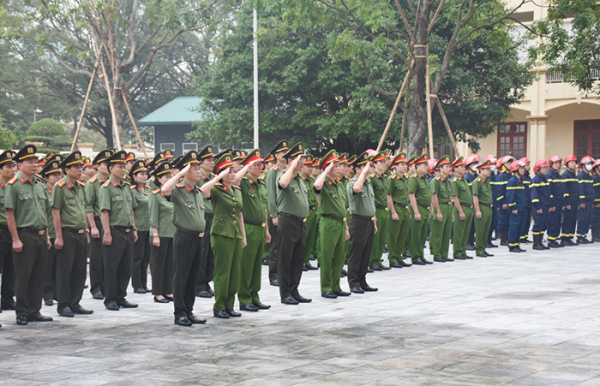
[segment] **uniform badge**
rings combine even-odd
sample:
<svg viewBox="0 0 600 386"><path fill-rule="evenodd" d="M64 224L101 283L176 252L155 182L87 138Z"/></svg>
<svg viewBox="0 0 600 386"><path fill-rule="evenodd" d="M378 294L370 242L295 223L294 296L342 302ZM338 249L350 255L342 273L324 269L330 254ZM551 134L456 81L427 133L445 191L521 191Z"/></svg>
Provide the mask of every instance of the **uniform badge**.
<svg viewBox="0 0 600 386"><path fill-rule="evenodd" d="M50 195L52 192L52 191L49 187L48 192Z"/></svg>
<svg viewBox="0 0 600 386"><path fill-rule="evenodd" d="M192 187L188 186L186 188L188 192L191 192L191 188Z"/></svg>
<svg viewBox="0 0 600 386"><path fill-rule="evenodd" d="M116 182L114 182L112 183L113 187L116 187L116 185L117 187Z"/></svg>
<svg viewBox="0 0 600 386"><path fill-rule="evenodd" d="M69 182L67 185L68 189L71 189L72 187L72 186Z"/></svg>
<svg viewBox="0 0 600 386"><path fill-rule="evenodd" d="M20 181L23 185L25 183L25 179L22 177L20 180Z"/></svg>
<svg viewBox="0 0 600 386"><path fill-rule="evenodd" d="M0 188L4 189L5 188L5 184L2 182L0 182Z"/></svg>

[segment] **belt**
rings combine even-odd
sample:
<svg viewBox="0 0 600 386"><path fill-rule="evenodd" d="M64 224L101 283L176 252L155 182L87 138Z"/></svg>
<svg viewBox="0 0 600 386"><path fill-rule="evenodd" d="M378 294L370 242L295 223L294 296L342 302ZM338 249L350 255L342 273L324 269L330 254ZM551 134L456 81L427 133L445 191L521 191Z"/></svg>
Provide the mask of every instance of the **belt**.
<svg viewBox="0 0 600 386"><path fill-rule="evenodd" d="M482 206L493 208L493 204L490 204L480 203L480 205L484 205Z"/></svg>
<svg viewBox="0 0 600 386"><path fill-rule="evenodd" d="M371 221L375 220L375 216L370 216L372 217L359 215L355 214L352 214L352 218L353 217L363 220Z"/></svg>
<svg viewBox="0 0 600 386"><path fill-rule="evenodd" d="M44 235L46 231L46 229L33 228L29 228L25 227L23 228L18 228L19 231L24 231L24 232L36 234L42 236L40 235Z"/></svg>
<svg viewBox="0 0 600 386"><path fill-rule="evenodd" d="M8 232L9 229L7 225L1 224L0 225L0 229L5 230L7 230Z"/></svg>
<svg viewBox="0 0 600 386"><path fill-rule="evenodd" d="M253 222L253 221L244 220L244 224L251 225L259 227L263 227L263 229L266 225L266 223Z"/></svg>
<svg viewBox="0 0 600 386"><path fill-rule="evenodd" d="M466 207L473 208L473 205L471 204L460 202L461 207Z"/></svg>
<svg viewBox="0 0 600 386"><path fill-rule="evenodd" d="M343 217L339 217L331 215L328 215L322 214L321 217L329 218L337 221L343 221L344 219Z"/></svg>
<svg viewBox="0 0 600 386"><path fill-rule="evenodd" d="M65 231L66 231L71 233L82 234L85 232L85 229L80 229L65 227L63 227L62 230Z"/></svg>
<svg viewBox="0 0 600 386"><path fill-rule="evenodd" d="M122 232L129 233L133 228L133 227L115 226L110 226L111 229L114 229Z"/></svg>
<svg viewBox="0 0 600 386"><path fill-rule="evenodd" d="M204 236L204 232L200 232L191 230L181 227L177 227L176 229L180 232L187 234L193 235L198 237L202 237Z"/></svg>
<svg viewBox="0 0 600 386"><path fill-rule="evenodd" d="M422 205L424 204L417 203L418 206L424 208L428 210L430 209L430 206Z"/></svg>
<svg viewBox="0 0 600 386"><path fill-rule="evenodd" d="M451 202L438 202L439 205L451 205Z"/></svg>
<svg viewBox="0 0 600 386"><path fill-rule="evenodd" d="M205 213L204 216L205 214L205 218L213 218L214 216L214 214L212 213Z"/></svg>
<svg viewBox="0 0 600 386"><path fill-rule="evenodd" d="M306 218L304 218L300 217L285 213L282 212L277 214L280 216L283 216L291 218L297 221L304 222L306 222Z"/></svg>
<svg viewBox="0 0 600 386"><path fill-rule="evenodd" d="M408 205L405 205L394 201L394 203L393 201L394 205L405 209L408 209Z"/></svg>
<svg viewBox="0 0 600 386"><path fill-rule="evenodd" d="M376 207L375 205L376 209L384 210L388 210L388 207L384 206L380 206L376 205Z"/></svg>

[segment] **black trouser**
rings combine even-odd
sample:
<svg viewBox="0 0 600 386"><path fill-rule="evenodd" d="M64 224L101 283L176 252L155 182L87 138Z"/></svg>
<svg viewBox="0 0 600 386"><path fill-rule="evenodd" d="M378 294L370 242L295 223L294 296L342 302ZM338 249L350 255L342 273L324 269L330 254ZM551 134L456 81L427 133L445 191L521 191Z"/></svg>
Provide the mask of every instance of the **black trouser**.
<svg viewBox="0 0 600 386"><path fill-rule="evenodd" d="M57 252L54 247L55 238L50 239L52 246L47 253L47 258L46 279L44 292L43 297L44 301L51 300L58 300L57 295L56 289L57 275L56 263L57 257Z"/></svg>
<svg viewBox="0 0 600 386"><path fill-rule="evenodd" d="M90 265L89 269L90 281L90 291L92 294L99 291L104 293L103 287L104 277L104 245L102 242L102 237L103 233L102 224L100 218L95 217L95 223L101 237L96 238L90 237Z"/></svg>
<svg viewBox="0 0 600 386"><path fill-rule="evenodd" d="M86 253L87 239L85 231L81 234L63 230L63 238L64 244L62 249L56 251L56 292L58 303L58 313L66 306L72 307L79 306L83 293L86 277Z"/></svg>
<svg viewBox="0 0 600 386"><path fill-rule="evenodd" d="M207 291L210 287L209 283L213 280L215 265L214 256L211 244L210 235L210 230L212 226L213 218L213 214L205 214L205 229L207 232L205 235L202 248L202 252L198 274L196 287L196 291Z"/></svg>
<svg viewBox="0 0 600 386"><path fill-rule="evenodd" d="M286 216L279 216L278 221L278 230L281 235L285 235L285 237L279 237L278 244L278 276L280 295L282 299L289 296L295 296L299 295L298 288L302 275L307 232L306 227L306 223Z"/></svg>
<svg viewBox="0 0 600 386"><path fill-rule="evenodd" d="M0 303L2 307L13 302L15 293L14 282L14 269L12 251L12 238L8 229L6 226L0 226L0 272L2 273L1 294L1 299Z"/></svg>
<svg viewBox="0 0 600 386"><path fill-rule="evenodd" d="M176 318L179 317L192 315L193 308L195 301L195 292L199 268L200 266L204 237L200 237L191 234L185 233L178 229L175 233L173 240L173 282L174 314Z"/></svg>
<svg viewBox="0 0 600 386"><path fill-rule="evenodd" d="M366 285L366 273L367 275L374 234L374 224L373 220L360 218L356 216L351 216L349 227L350 238L348 264L348 282L350 287Z"/></svg>
<svg viewBox="0 0 600 386"><path fill-rule="evenodd" d="M128 232L120 229L112 228L110 230L112 238L112 242L110 246L106 245L104 247L105 256L104 263L104 282L103 286L105 298L104 303L105 305L111 302L120 302L124 300L127 294L127 289L131 276L134 240L133 229Z"/></svg>
<svg viewBox="0 0 600 386"><path fill-rule="evenodd" d="M269 247L268 259L269 271L269 280L272 281L278 278L278 263L279 247L278 226L275 226L272 221L272 217L269 220L269 232L271 236L271 241Z"/></svg>
<svg viewBox="0 0 600 386"><path fill-rule="evenodd" d="M132 284L133 288L147 288L147 284L148 266L150 262L150 254L149 231L138 231L138 239L134 244L134 251L132 269Z"/></svg>
<svg viewBox="0 0 600 386"><path fill-rule="evenodd" d="M20 241L24 244L21 252L17 252L13 250L13 257L15 272L16 317L25 316L29 319L37 318L40 314L43 293L46 281L47 255L47 235L45 231L42 235L21 230L17 230Z"/></svg>
<svg viewBox="0 0 600 386"><path fill-rule="evenodd" d="M152 281L152 294L158 296L171 295L173 292L172 288L173 278L173 238L159 237L160 243L159 248L151 244L151 258L150 262Z"/></svg>

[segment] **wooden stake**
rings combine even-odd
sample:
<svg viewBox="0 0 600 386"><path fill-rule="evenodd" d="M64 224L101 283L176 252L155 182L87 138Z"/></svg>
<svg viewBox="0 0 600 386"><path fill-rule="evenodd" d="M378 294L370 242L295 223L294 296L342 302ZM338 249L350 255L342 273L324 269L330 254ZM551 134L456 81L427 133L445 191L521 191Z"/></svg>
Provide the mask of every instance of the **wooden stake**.
<svg viewBox="0 0 600 386"><path fill-rule="evenodd" d="M433 135L432 122L432 116L430 88L430 83L429 81L430 77L429 54L428 48L427 46L426 61L426 99L428 131L429 143L429 157L432 158L434 157Z"/></svg>
<svg viewBox="0 0 600 386"><path fill-rule="evenodd" d="M455 153L455 156L458 157L460 156L456 143L448 122L441 103L436 95L435 97L436 103L438 107L440 113L448 134Z"/></svg>
<svg viewBox="0 0 600 386"><path fill-rule="evenodd" d="M129 107L126 96L125 97L124 91L123 93L121 89L121 94L127 110L129 117L130 120L132 124L138 141L143 152L145 157L148 158L148 154L147 153L144 145L139 134L137 127L132 114Z"/></svg>
<svg viewBox="0 0 600 386"><path fill-rule="evenodd" d="M406 115L404 112L402 122L401 136L400 141L399 151L402 151L404 142L405 130L406 119ZM408 100L411 80L410 79L408 85L406 89L405 101L404 105L405 107L405 111L408 106Z"/></svg>
<svg viewBox="0 0 600 386"><path fill-rule="evenodd" d="M99 64L97 60L93 71L91 77L85 97L84 102L81 113L79 118L78 123L70 151L73 152L78 139L83 120L86 110L93 83L95 79L96 71L97 73L97 68Z"/></svg>
<svg viewBox="0 0 600 386"><path fill-rule="evenodd" d="M409 70L404 80L397 98L395 102L394 107L389 118L387 123L383 134L381 138L376 151L378 152L381 150L382 146L391 126L391 124L396 113L398 107L401 100L402 95L410 77L411 71Z"/></svg>

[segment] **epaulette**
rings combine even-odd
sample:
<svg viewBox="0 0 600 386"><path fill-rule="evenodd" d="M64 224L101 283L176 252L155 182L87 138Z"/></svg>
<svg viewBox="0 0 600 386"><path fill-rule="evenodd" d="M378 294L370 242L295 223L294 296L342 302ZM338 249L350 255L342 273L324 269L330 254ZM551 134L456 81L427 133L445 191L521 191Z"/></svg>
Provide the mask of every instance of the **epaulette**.
<svg viewBox="0 0 600 386"><path fill-rule="evenodd" d="M241 187L239 186L233 185L231 186L235 189L241 190Z"/></svg>
<svg viewBox="0 0 600 386"><path fill-rule="evenodd" d="M264 180L266 176L266 174L265 176L264 174L260 176L259 179Z"/></svg>
<svg viewBox="0 0 600 386"><path fill-rule="evenodd" d="M161 190L162 189L157 189L152 192L154 194L158 194Z"/></svg>
<svg viewBox="0 0 600 386"><path fill-rule="evenodd" d="M479 183L480 182L483 182L483 179L482 178L478 178Z"/></svg>
<svg viewBox="0 0 600 386"><path fill-rule="evenodd" d="M356 180L359 178L355 177L350 180L354 181L358 181Z"/></svg>
<svg viewBox="0 0 600 386"><path fill-rule="evenodd" d="M176 187L180 188L184 188L184 184L177 183L176 186Z"/></svg>
<svg viewBox="0 0 600 386"><path fill-rule="evenodd" d="M66 181L62 180L57 183L57 184L59 187L63 187L66 183Z"/></svg>
<svg viewBox="0 0 600 386"><path fill-rule="evenodd" d="M249 179L245 176L242 178L245 180Z"/></svg>
<svg viewBox="0 0 600 386"><path fill-rule="evenodd" d="M123 180L124 183L128 185L131 185L131 183L125 180Z"/></svg>
<svg viewBox="0 0 600 386"><path fill-rule="evenodd" d="M154 182L155 178L155 176L152 176L149 180L153 182Z"/></svg>
<svg viewBox="0 0 600 386"><path fill-rule="evenodd" d="M135 190L137 188L135 186L131 185L130 186L131 190Z"/></svg>
<svg viewBox="0 0 600 386"><path fill-rule="evenodd" d="M86 184L80 181L78 181L79 184L84 187L86 186Z"/></svg>
<svg viewBox="0 0 600 386"><path fill-rule="evenodd" d="M108 179L102 186L106 188L110 185L110 181Z"/></svg>
<svg viewBox="0 0 600 386"><path fill-rule="evenodd" d="M87 182L91 183L94 183L97 179L97 177L94 177Z"/></svg>
<svg viewBox="0 0 600 386"><path fill-rule="evenodd" d="M436 177L436 180L440 181L441 179L441 177Z"/></svg>
<svg viewBox="0 0 600 386"><path fill-rule="evenodd" d="M223 184L218 182L214 185L217 186L223 186Z"/></svg>
<svg viewBox="0 0 600 386"><path fill-rule="evenodd" d="M273 167L274 172L275 171L278 171L279 170L279 166L277 165Z"/></svg>
<svg viewBox="0 0 600 386"><path fill-rule="evenodd" d="M7 183L11 185L14 184L15 180L16 182L18 178L16 175Z"/></svg>

